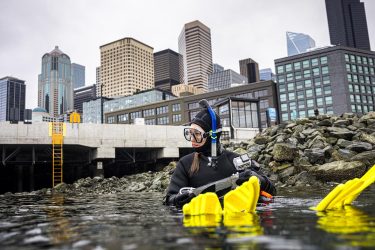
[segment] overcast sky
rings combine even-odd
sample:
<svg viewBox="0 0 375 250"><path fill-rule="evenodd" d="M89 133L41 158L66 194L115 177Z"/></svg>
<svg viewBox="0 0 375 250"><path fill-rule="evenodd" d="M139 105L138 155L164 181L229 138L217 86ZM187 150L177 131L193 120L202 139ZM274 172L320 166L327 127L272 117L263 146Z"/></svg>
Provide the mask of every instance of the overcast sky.
<svg viewBox="0 0 375 250"><path fill-rule="evenodd" d="M71 58L71 62L86 66L86 85L95 84L95 68L100 65L100 55L99 46L126 37L132 37L153 47L155 52L169 48L178 52L178 37L185 23L198 19L211 29L213 56L213 62L239 72L238 60L250 57L259 63L260 68L274 68L274 59L287 56L286 41L286 31L309 34L316 42L317 46L325 46L330 44L325 6L325 0L158 0L65 0L61 1L45 0L0 0L0 77L12 76L26 81L26 108L35 108L37 104L38 75L41 70L41 58L43 54L51 51L56 45ZM365 4L371 47L375 51L375 0L362 0Z"/></svg>

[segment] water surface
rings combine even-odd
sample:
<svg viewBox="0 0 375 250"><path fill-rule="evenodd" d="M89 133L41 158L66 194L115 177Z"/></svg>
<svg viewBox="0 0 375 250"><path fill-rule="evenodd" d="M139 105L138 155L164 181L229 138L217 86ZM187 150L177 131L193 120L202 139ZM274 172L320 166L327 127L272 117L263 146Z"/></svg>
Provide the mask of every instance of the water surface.
<svg viewBox="0 0 375 250"><path fill-rule="evenodd" d="M221 249L350 249L375 248L375 188L373 187L365 191L352 206L340 211L325 213L317 213L309 208L316 205L330 190L298 189L289 189L281 190L273 202L267 205L258 206L256 215L247 215L231 217L184 217L179 211L161 205L162 193L128 193L101 195L84 195L66 196L57 194L40 196L25 193L0 196L0 249L39 249L43 248L56 249L174 249L178 248L195 249L216 248Z"/></svg>

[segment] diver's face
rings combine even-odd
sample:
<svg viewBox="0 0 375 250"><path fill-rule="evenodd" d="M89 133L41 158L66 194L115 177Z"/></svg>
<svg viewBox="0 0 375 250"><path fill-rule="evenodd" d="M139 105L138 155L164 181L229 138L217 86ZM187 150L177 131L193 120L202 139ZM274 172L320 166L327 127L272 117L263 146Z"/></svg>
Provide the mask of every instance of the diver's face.
<svg viewBox="0 0 375 250"><path fill-rule="evenodd" d="M198 125L193 123L190 127L191 131L191 133L195 133L193 134L196 135L191 137L192 147L194 148L198 148L204 145L207 139L208 138L203 138L204 133L205 133L203 129ZM193 139L196 138L197 138L197 140ZM198 141L200 142L197 142Z"/></svg>

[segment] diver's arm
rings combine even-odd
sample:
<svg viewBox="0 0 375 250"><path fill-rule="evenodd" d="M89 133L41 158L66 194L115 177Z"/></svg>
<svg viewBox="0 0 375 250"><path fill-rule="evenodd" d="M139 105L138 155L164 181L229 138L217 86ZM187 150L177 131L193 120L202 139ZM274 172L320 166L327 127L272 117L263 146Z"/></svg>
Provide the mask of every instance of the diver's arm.
<svg viewBox="0 0 375 250"><path fill-rule="evenodd" d="M187 187L189 183L189 177L187 172L186 172L181 160L177 163L177 165L173 174L171 178L170 183L167 190L167 194L165 198L165 204L168 205L172 205L179 206L184 205L180 203L184 203L185 199L188 198L186 193L183 197L180 193L179 195L179 190L184 187ZM185 202L186 203L189 201Z"/></svg>

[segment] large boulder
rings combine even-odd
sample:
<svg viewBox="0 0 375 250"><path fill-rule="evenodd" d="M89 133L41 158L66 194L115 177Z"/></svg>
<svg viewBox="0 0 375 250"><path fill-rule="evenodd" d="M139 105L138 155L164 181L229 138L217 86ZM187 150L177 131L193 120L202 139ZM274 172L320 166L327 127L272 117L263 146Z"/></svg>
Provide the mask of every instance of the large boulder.
<svg viewBox="0 0 375 250"><path fill-rule="evenodd" d="M325 181L331 181L340 182L357 177L361 177L366 171L366 166L363 162L359 161L353 161L349 162L343 161L333 161L335 162L328 163L318 166L312 167L310 171L318 180Z"/></svg>
<svg viewBox="0 0 375 250"><path fill-rule="evenodd" d="M337 138L343 138L341 139L351 140L352 138L356 133L345 128L333 127L328 127L327 130L330 135Z"/></svg>
<svg viewBox="0 0 375 250"><path fill-rule="evenodd" d="M293 145L285 143L276 143L274 146L272 154L274 159L277 161L291 161L298 155L298 151L296 147Z"/></svg>

